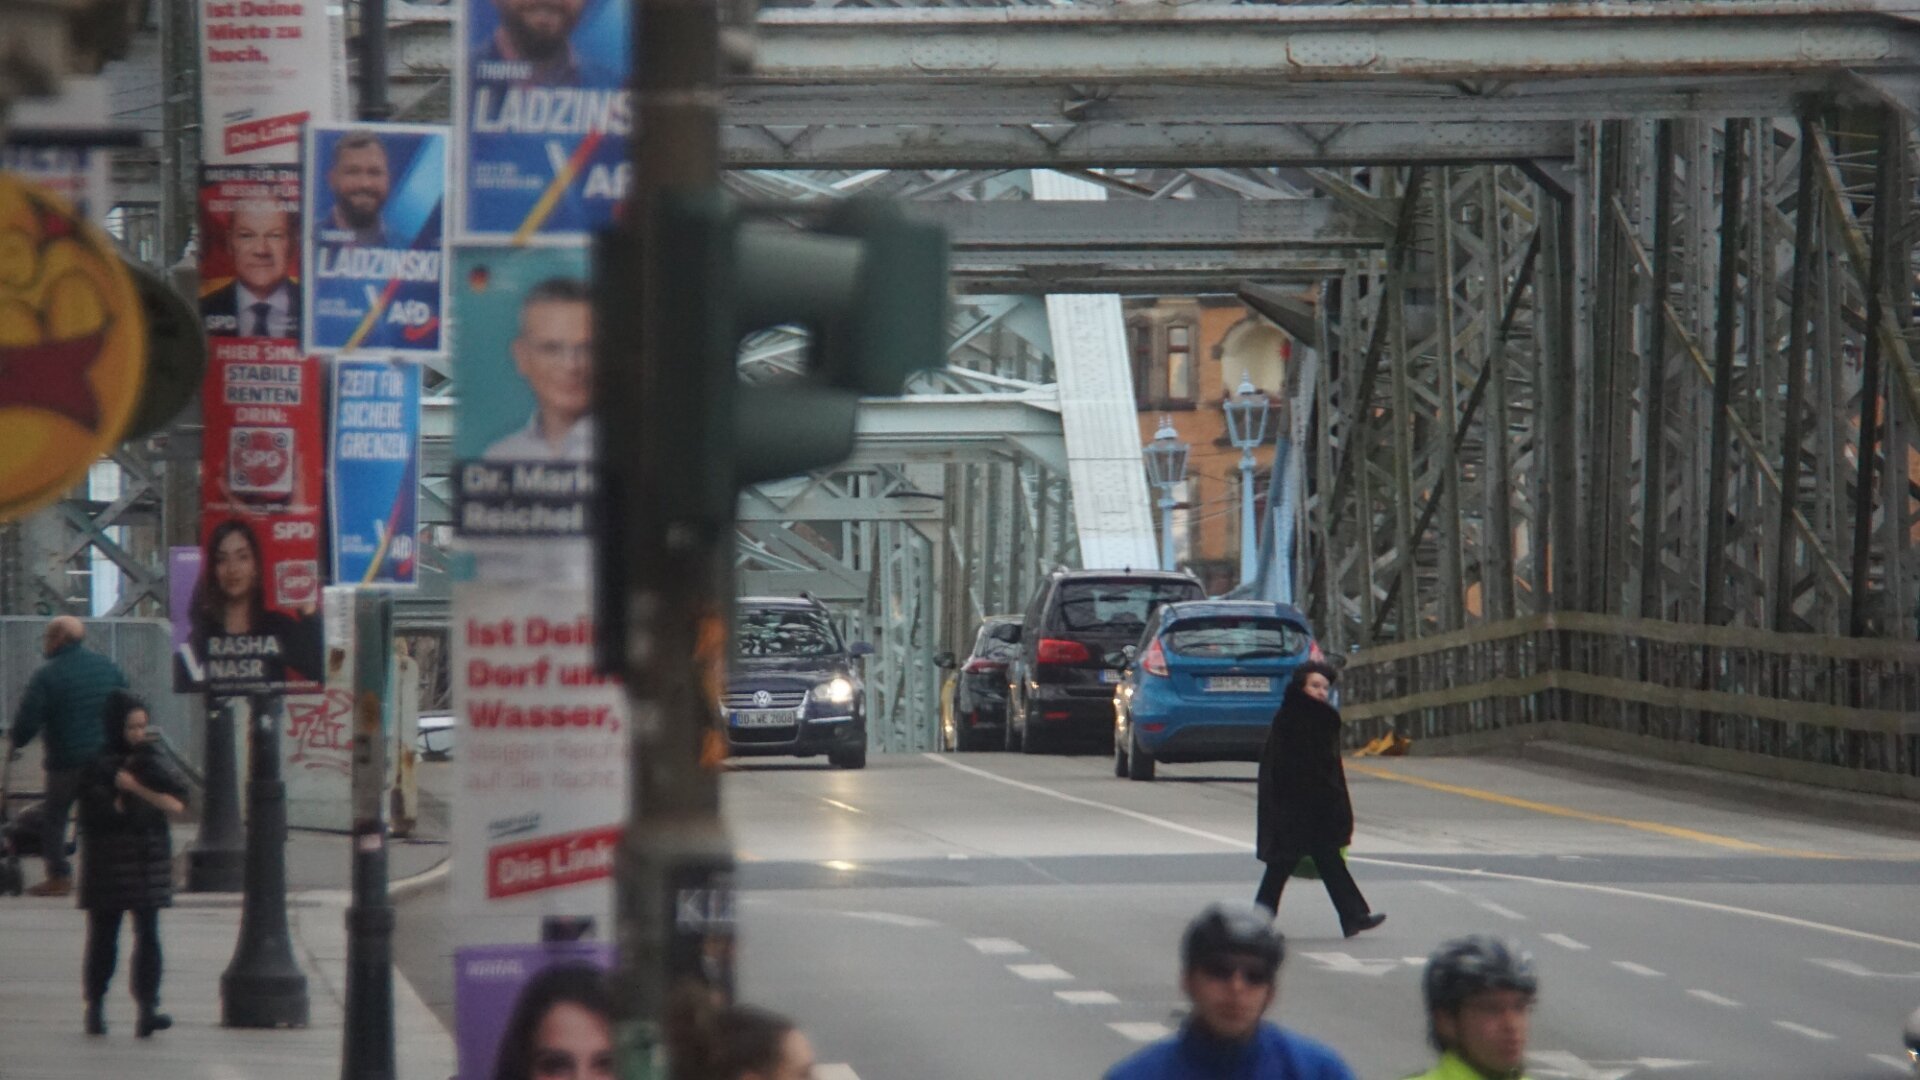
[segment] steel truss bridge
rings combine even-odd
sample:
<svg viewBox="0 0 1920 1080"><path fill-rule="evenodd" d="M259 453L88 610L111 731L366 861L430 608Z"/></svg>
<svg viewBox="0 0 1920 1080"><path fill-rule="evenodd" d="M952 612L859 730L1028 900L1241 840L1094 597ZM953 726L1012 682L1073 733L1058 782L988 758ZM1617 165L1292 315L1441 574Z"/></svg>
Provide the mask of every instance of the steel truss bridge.
<svg viewBox="0 0 1920 1080"><path fill-rule="evenodd" d="M881 646L871 673L879 745L916 750L934 743L936 651L964 648L980 615L1017 609L1047 570L1137 549L1146 510L1118 324L1118 295L1239 294L1299 342L1286 393L1305 447L1295 587L1329 649L1349 654L1354 717L1440 740L1536 730L1764 773L1920 796L1920 486L1920 367L1915 366L1916 102L1920 102L1920 7L1899 1L1581 3L784 7L761 12L755 71L730 86L723 153L742 194L804 201L891 194L954 230L959 292L948 370L925 376L908 399L866 408L857 458L835 472L755 490L741 502L741 575L747 590L814 590ZM59 595L34 578L138 504L80 505L14 534L7 602ZM397 25L393 76L407 119L444 119L451 48L443 17ZM803 360L804 342L766 334L742 351L744 378L771 377ZM131 566L137 600L152 563Z"/></svg>

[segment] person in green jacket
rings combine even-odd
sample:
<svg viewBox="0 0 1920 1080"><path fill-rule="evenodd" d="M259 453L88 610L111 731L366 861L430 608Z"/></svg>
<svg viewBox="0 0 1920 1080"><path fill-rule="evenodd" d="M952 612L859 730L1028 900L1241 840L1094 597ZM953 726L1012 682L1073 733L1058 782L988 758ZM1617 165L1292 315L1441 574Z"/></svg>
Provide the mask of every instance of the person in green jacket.
<svg viewBox="0 0 1920 1080"><path fill-rule="evenodd" d="M1483 935L1472 935L1443 943L1430 957L1422 980L1429 1025L1429 1041L1442 1055L1436 1067L1412 1080L1525 1080L1524 1065L1532 1012L1539 984L1531 957L1515 943Z"/></svg>
<svg viewBox="0 0 1920 1080"><path fill-rule="evenodd" d="M41 854L47 866L47 879L27 891L33 896L63 896L71 893L72 881L65 840L69 815L77 794L82 770L98 756L105 745L101 719L104 704L113 690L129 688L127 677L112 659L84 647L85 625L74 616L59 616L49 621L42 645L47 661L31 675L23 695L9 736L13 755L44 732L45 797Z"/></svg>

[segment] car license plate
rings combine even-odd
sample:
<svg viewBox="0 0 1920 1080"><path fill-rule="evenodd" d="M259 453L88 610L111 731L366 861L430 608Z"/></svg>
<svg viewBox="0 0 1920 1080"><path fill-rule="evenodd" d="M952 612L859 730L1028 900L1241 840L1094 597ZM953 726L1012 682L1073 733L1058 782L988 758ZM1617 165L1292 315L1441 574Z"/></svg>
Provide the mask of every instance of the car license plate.
<svg viewBox="0 0 1920 1080"><path fill-rule="evenodd" d="M1206 692L1224 692L1265 693L1271 691L1271 679L1264 677L1211 677L1206 680Z"/></svg>
<svg viewBox="0 0 1920 1080"><path fill-rule="evenodd" d="M752 710L735 712L732 716L733 726L741 728L761 728L787 726L794 724L797 718L796 710Z"/></svg>
<svg viewBox="0 0 1920 1080"><path fill-rule="evenodd" d="M1116 684L1121 681L1121 672L1113 669L1103 669L1100 673L1100 682L1110 684Z"/></svg>

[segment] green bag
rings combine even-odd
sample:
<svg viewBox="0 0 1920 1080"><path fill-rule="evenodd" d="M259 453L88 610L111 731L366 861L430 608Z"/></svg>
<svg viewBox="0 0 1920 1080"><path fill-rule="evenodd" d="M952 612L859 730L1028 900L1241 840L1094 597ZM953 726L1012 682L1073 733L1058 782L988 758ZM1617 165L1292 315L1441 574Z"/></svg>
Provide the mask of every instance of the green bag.
<svg viewBox="0 0 1920 1080"><path fill-rule="evenodd" d="M1321 876L1319 869L1310 855L1301 858L1290 876L1311 880L1319 880ZM1340 851L1340 855L1344 863L1348 849L1343 847Z"/></svg>

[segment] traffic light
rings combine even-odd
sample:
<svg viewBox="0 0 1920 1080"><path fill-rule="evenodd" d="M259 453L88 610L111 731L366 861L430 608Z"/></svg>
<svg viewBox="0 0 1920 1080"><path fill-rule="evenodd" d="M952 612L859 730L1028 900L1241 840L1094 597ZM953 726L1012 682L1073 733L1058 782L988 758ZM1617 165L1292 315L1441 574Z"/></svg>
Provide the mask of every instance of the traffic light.
<svg viewBox="0 0 1920 1080"><path fill-rule="evenodd" d="M601 234L596 250L596 413L600 470L595 524L602 665L616 670L624 640L626 584L670 532L712 543L729 543L737 494L744 486L831 466L852 454L859 398L901 393L911 372L945 364L948 291L946 236L938 227L911 221L887 201L849 200L817 213L812 207L779 207L779 217L809 217L807 229L776 220L774 210L749 213L716 188L658 194L646 219L644 241L621 229ZM750 333L789 324L810 334L804 374L747 384L736 370L739 343Z"/></svg>

